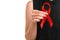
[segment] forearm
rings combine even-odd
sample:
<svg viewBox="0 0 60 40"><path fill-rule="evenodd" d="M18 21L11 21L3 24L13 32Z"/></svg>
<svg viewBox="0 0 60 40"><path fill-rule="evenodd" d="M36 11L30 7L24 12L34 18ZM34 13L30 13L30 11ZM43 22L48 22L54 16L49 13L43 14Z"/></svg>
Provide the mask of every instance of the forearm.
<svg viewBox="0 0 60 40"><path fill-rule="evenodd" d="M28 26L28 28L25 33L26 39L27 40L35 40L37 31L36 21L34 24L34 22L30 22Z"/></svg>

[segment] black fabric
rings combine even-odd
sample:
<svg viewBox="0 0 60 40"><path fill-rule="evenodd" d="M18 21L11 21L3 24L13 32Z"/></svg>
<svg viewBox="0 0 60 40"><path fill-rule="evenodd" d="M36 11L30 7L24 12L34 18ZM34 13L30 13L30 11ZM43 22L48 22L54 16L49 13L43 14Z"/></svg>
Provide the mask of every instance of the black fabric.
<svg viewBox="0 0 60 40"><path fill-rule="evenodd" d="M41 7L44 2L49 2L51 5L51 10L52 8L50 15L49 15L51 18L53 22L53 27L51 29L50 26L47 20L46 21L43 27L43 29L40 28L40 22L37 22L37 35L36 40L60 40L60 0L52 0L54 1L46 0L33 0L33 8L37 10L40 10L41 12ZM47 7L46 6L46 8L47 8Z"/></svg>

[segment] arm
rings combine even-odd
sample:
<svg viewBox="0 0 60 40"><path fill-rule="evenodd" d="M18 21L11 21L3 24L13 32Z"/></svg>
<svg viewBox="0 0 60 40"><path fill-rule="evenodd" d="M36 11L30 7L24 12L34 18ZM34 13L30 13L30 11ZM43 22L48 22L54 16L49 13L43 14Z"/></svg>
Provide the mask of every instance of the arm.
<svg viewBox="0 0 60 40"><path fill-rule="evenodd" d="M39 21L44 18L44 16L45 18L48 13L41 11L37 10L33 10L33 1L31 1L27 3L26 10L26 28L25 26L26 30L25 28L25 34L26 40L35 40L36 39L37 29L37 22L41 22Z"/></svg>
<svg viewBox="0 0 60 40"><path fill-rule="evenodd" d="M36 39L36 35L37 31L36 22L32 22L32 14L33 6L32 1L31 1L27 3L26 10L26 28L25 26L26 30L25 28L25 34L26 40L35 40Z"/></svg>

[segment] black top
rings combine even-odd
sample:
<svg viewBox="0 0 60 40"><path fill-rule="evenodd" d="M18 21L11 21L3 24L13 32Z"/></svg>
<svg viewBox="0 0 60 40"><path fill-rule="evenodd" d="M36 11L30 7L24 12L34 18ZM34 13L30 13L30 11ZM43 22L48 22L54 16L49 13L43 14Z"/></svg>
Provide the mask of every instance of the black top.
<svg viewBox="0 0 60 40"><path fill-rule="evenodd" d="M37 22L37 35L36 40L60 40L60 0L52 0L54 1L46 0L33 0L33 8L37 10L43 10L41 8L44 2L49 2L51 6L51 12L49 16L50 16L53 22L53 27L51 29L49 23L46 19L46 23L45 21L43 28L41 30L40 25L41 22ZM46 8L48 8L47 6Z"/></svg>

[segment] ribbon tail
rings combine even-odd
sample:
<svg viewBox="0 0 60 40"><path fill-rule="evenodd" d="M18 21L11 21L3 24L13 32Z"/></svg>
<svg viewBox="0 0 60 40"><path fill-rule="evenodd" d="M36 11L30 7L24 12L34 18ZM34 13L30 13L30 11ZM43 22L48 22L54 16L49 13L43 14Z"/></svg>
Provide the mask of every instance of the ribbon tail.
<svg viewBox="0 0 60 40"><path fill-rule="evenodd" d="M42 20L42 21L40 25L41 30L42 29L44 24L46 20L46 18L45 18L43 19Z"/></svg>
<svg viewBox="0 0 60 40"><path fill-rule="evenodd" d="M50 16L47 17L47 18L50 25L50 28L52 28L53 24L53 22Z"/></svg>

